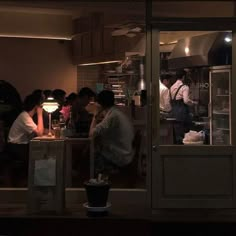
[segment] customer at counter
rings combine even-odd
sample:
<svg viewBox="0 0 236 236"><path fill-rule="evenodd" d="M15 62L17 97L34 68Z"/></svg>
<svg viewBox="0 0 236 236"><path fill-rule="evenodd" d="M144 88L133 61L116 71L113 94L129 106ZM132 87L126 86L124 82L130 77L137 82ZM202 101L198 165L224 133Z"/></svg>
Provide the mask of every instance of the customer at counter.
<svg viewBox="0 0 236 236"><path fill-rule="evenodd" d="M170 87L171 101L172 110L171 112L172 116L176 119L176 122L174 126L175 138L175 143L178 144L183 144L183 142L184 134L190 130L190 127L192 123L192 119L190 115L189 108L189 106L191 106L198 103L196 101L192 101L189 96L189 86L185 84L186 75L186 71L182 70L180 70L176 72L177 81Z"/></svg>
<svg viewBox="0 0 236 236"><path fill-rule="evenodd" d="M52 120L57 119L55 120L59 120L59 118L61 114L60 112L65 102L66 94L66 92L64 90L60 89L55 89L54 91L53 89L52 96L59 104L59 108L54 112L53 112L51 116L52 116Z"/></svg>
<svg viewBox="0 0 236 236"><path fill-rule="evenodd" d="M171 111L170 96L169 85L170 87L170 75L161 75L159 83L160 99L160 111L163 112L167 112L167 113Z"/></svg>
<svg viewBox="0 0 236 236"><path fill-rule="evenodd" d="M133 131L133 127L130 121L123 112L114 106L114 94L112 91L104 90L98 94L97 102L100 107L97 113L93 118L90 129L90 136L95 138L95 174L100 173L111 174L119 172L120 168L122 168L130 163L131 163L133 156L132 143L134 135ZM102 121L97 122L97 118L100 117L101 112L102 113L106 114Z"/></svg>
<svg viewBox="0 0 236 236"><path fill-rule="evenodd" d="M26 186L27 182L28 165L29 147L29 143L32 138L43 135L44 130L43 119L43 111L40 105L40 97L34 94L31 94L25 98L23 105L23 112L21 112L11 127L9 132L7 149L10 157L10 165L12 169L12 177L13 185L18 185L19 181L23 181L23 186ZM38 123L36 125L32 118L37 112L37 119Z"/></svg>
<svg viewBox="0 0 236 236"><path fill-rule="evenodd" d="M86 106L94 99L96 95L91 89L87 87L83 87L79 92L77 98L73 103L72 106L72 117L75 125L76 131L76 132L82 134L80 133L88 134L89 132L90 125L92 120L92 115L86 110Z"/></svg>
<svg viewBox="0 0 236 236"><path fill-rule="evenodd" d="M43 135L44 128L42 116L43 109L40 105L41 101L39 97L35 94L31 94L25 98L23 106L23 110L14 122L10 129L8 137L8 142L11 144L28 144L31 139L36 136L39 136ZM32 118L37 112L37 118L38 124L35 124Z"/></svg>

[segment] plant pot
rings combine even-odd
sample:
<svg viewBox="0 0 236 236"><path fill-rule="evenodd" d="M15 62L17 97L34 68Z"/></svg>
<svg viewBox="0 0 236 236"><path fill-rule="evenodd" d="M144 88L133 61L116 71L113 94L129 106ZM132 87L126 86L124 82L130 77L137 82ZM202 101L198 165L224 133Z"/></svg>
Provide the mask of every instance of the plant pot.
<svg viewBox="0 0 236 236"><path fill-rule="evenodd" d="M84 184L86 191L87 196L88 204L90 207L105 207L107 203L108 196L110 187L110 183L94 184L87 182L84 183Z"/></svg>

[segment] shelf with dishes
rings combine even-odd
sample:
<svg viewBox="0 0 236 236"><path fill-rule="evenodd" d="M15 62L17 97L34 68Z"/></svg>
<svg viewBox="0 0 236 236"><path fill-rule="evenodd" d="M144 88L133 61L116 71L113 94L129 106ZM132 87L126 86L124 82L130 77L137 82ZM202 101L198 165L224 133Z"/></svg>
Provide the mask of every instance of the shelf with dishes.
<svg viewBox="0 0 236 236"><path fill-rule="evenodd" d="M224 110L220 111L213 111L213 114L216 115L229 115L229 111L227 110L224 111Z"/></svg>
<svg viewBox="0 0 236 236"><path fill-rule="evenodd" d="M229 128L224 128L216 127L217 130L227 131L231 131L230 130Z"/></svg>
<svg viewBox="0 0 236 236"><path fill-rule="evenodd" d="M124 73L116 73L109 72L105 73L106 76L113 77L118 77L129 76L133 76L131 75L135 76L139 76L138 75L137 73L130 73L132 72L128 73L130 72Z"/></svg>
<svg viewBox="0 0 236 236"><path fill-rule="evenodd" d="M216 94L217 97L229 97L229 94Z"/></svg>

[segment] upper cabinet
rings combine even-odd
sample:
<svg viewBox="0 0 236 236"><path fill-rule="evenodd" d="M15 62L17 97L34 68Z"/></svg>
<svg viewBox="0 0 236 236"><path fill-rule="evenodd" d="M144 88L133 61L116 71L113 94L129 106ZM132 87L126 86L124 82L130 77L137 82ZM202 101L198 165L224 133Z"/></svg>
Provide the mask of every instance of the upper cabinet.
<svg viewBox="0 0 236 236"><path fill-rule="evenodd" d="M74 64L92 63L95 62L107 60L115 60L113 52L114 52L114 41L111 34L111 29L104 28L104 19L103 14L99 13L94 13L89 17L79 18L74 21L74 36L72 40L73 50L73 58Z"/></svg>
<svg viewBox="0 0 236 236"><path fill-rule="evenodd" d="M145 53L143 49L145 44L145 34L138 34L134 37L127 37L126 35L112 36L112 33L115 29L111 27L107 27L104 22L104 15L101 13L93 13L88 17L84 17L74 20L74 36L72 40L73 50L73 60L74 64L79 64L94 63L108 61L120 60L124 60L126 52L133 52L138 54L140 50L142 51L141 56Z"/></svg>

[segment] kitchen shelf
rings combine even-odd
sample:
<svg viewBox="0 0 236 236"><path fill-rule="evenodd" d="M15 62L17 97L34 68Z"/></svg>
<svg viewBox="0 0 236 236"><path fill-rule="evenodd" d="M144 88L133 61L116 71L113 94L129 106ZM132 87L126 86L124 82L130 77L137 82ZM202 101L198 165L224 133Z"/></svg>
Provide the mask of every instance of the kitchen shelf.
<svg viewBox="0 0 236 236"><path fill-rule="evenodd" d="M106 76L112 77L116 77L129 76L135 76L133 75L137 76L139 74L135 73L105 73Z"/></svg>
<svg viewBox="0 0 236 236"><path fill-rule="evenodd" d="M225 131L230 131L230 129L228 128L221 128L219 127L215 129Z"/></svg>
<svg viewBox="0 0 236 236"><path fill-rule="evenodd" d="M227 94L218 94L215 96L220 97L229 97L229 95Z"/></svg>
<svg viewBox="0 0 236 236"><path fill-rule="evenodd" d="M213 114L218 115L229 115L229 112L218 112L214 111Z"/></svg>

